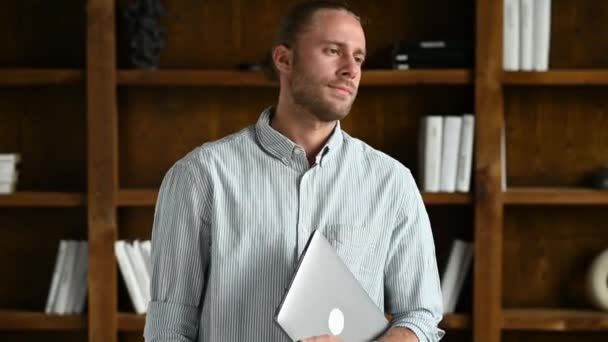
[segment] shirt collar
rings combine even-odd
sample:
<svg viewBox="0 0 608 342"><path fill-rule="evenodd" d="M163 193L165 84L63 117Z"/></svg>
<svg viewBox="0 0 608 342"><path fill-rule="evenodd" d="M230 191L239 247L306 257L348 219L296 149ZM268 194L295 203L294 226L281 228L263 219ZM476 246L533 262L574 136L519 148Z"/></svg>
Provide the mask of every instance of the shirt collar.
<svg viewBox="0 0 608 342"><path fill-rule="evenodd" d="M275 107L269 107L262 112L256 124L255 129L257 138L262 148L272 155L276 158L281 160L286 164L290 159L294 150L299 146L270 126L270 121L274 113ZM316 157L316 163L322 166L330 159L336 155L343 142L343 136L340 121L337 121L331 136Z"/></svg>

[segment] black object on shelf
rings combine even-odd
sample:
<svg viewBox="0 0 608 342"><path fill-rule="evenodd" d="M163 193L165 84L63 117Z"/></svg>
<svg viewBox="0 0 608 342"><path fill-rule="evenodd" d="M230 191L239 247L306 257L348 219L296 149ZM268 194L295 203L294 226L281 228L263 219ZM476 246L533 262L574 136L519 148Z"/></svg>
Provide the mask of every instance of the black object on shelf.
<svg viewBox="0 0 608 342"><path fill-rule="evenodd" d="M460 40L412 40L396 42L392 47L390 58L393 69L401 69L434 68L440 69L445 68L471 68L473 65L473 55L471 46L468 42Z"/></svg>
<svg viewBox="0 0 608 342"><path fill-rule="evenodd" d="M590 184L593 188L603 190L608 190L608 166L604 166L598 168L591 173L590 180Z"/></svg>
<svg viewBox="0 0 608 342"><path fill-rule="evenodd" d="M128 59L130 66L145 69L157 69L159 65L160 53L162 48L166 47L166 36L165 32L160 25L159 20L165 13L160 0L137 0L126 8L123 12L123 19L125 27L126 39L125 47L128 52Z"/></svg>

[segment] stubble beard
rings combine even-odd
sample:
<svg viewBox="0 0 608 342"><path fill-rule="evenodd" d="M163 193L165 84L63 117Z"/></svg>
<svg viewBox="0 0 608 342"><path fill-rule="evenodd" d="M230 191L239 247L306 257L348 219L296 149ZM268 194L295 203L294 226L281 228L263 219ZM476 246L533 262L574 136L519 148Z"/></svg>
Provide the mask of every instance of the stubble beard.
<svg viewBox="0 0 608 342"><path fill-rule="evenodd" d="M309 112L323 122L332 122L342 119L348 115L351 109L356 96L356 92L352 95L352 99L348 102L345 101L342 105L338 105L325 99L322 93L322 87L326 82L320 81L313 76L309 75L295 65L295 73L290 85L294 103Z"/></svg>

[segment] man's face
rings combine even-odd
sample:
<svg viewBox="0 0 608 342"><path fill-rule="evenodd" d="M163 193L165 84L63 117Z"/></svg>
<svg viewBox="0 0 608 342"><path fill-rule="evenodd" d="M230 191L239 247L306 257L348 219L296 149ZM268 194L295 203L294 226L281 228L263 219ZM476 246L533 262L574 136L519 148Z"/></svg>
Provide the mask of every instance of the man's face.
<svg viewBox="0 0 608 342"><path fill-rule="evenodd" d="M310 26L299 34L293 53L293 69L289 79L290 88L295 103L303 107L322 121L329 122L342 119L348 114L356 97L361 75L361 65L365 57L365 37L360 22L350 13L340 10L320 10L314 15Z"/></svg>

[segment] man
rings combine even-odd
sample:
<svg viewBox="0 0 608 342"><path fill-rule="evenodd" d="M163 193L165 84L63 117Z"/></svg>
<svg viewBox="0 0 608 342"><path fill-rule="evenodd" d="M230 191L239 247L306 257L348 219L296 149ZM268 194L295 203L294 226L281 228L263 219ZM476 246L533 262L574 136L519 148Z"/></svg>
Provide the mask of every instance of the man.
<svg viewBox="0 0 608 342"><path fill-rule="evenodd" d="M437 326L443 310L432 235L427 214L410 171L398 162L342 131L338 122L348 114L356 96L365 54L365 36L358 17L344 5L326 1L312 1L293 8L282 25L271 55L281 86L277 105L264 111L255 125L218 141L204 144L177 162L168 172L161 185L152 234L152 296L146 320L145 335L147 341L194 341L198 337L198 341L286 341L286 337L272 319L275 311L294 271L299 256L311 232L317 228L326 235L373 300L394 317L389 328L379 341L438 341L444 333ZM311 337L308 341L339 341L334 336Z"/></svg>

